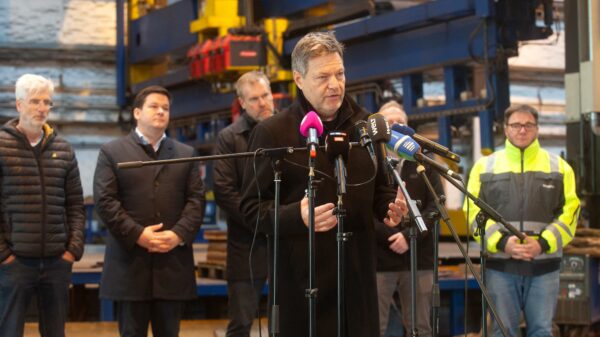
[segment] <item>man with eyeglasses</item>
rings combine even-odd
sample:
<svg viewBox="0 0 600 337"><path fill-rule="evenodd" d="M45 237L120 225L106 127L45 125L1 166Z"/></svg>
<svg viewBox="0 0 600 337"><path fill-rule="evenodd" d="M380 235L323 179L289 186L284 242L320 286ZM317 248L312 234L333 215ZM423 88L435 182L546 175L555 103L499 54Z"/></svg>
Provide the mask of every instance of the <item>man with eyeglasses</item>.
<svg viewBox="0 0 600 337"><path fill-rule="evenodd" d="M240 207L242 178L244 174L245 158L218 160L214 164L214 189L216 202L226 214L227 226L227 264L226 268L229 300L228 305L229 320L226 337L249 337L253 320L258 314L260 298L267 276L267 249L266 236L262 233L256 233L255 223L244 218ZM274 112L274 107L269 78L261 71L251 71L240 76L235 85L239 103L244 111L237 120L219 133L217 141L217 154L229 154L247 151L249 137L256 124L272 116Z"/></svg>
<svg viewBox="0 0 600 337"><path fill-rule="evenodd" d="M16 81L16 107L20 117L9 121L0 129L0 225L0 336L7 337L23 336L26 311L31 300L35 295L37 302L40 335L46 337L63 337L65 323L68 313L68 295L73 262L81 258L84 250L84 212L81 182L77 162L73 148L47 122L50 111L54 86L50 80L38 75L25 74Z"/></svg>
<svg viewBox="0 0 600 337"><path fill-rule="evenodd" d="M572 168L560 157L542 148L538 140L538 112L531 106L521 105L505 110L505 148L477 161L470 174L468 190L496 209L505 219L527 237L522 241L512 235L501 225L490 220L485 225L485 245L490 257L487 261L486 280L489 291L500 318L511 336L517 336L521 310L524 314L527 328L527 336L552 336L552 323L559 290L559 272L563 248L574 238L579 211L579 200L576 194L575 178ZM476 231L477 225L475 219L479 209L469 199L464 206L465 213L469 209L468 219L476 240L482 240ZM501 337L502 333L494 321L493 337Z"/></svg>
<svg viewBox="0 0 600 337"><path fill-rule="evenodd" d="M194 156L193 148L167 137L165 133L169 122L171 95L166 89L158 86L150 86L139 92L133 102L133 115L137 125L128 135L103 145L100 151L94 178L94 197L98 214L108 229L105 255L100 287L100 297L115 301L120 336L126 337L146 337L150 323L153 336L177 337L184 308L184 300L196 299L196 285L192 244L203 220L205 201L203 184L197 162L148 166L132 169L118 169L117 164L121 162L163 160Z"/></svg>

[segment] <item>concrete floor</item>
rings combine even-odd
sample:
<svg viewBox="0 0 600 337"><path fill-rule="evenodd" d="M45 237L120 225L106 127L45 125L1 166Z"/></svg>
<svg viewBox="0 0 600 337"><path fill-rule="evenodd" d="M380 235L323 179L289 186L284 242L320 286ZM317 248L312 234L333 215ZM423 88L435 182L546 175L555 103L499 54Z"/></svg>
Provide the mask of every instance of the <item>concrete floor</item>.
<svg viewBox="0 0 600 337"><path fill-rule="evenodd" d="M66 326L66 337L118 337L117 322L69 322ZM227 320L196 320L192 321L182 321L181 326L180 337L224 337ZM25 329L24 337L39 337L38 323L27 323ZM266 319L262 319L263 328L262 337L269 337L266 328ZM251 337L259 337L257 326L255 322ZM152 336L150 331L148 337Z"/></svg>

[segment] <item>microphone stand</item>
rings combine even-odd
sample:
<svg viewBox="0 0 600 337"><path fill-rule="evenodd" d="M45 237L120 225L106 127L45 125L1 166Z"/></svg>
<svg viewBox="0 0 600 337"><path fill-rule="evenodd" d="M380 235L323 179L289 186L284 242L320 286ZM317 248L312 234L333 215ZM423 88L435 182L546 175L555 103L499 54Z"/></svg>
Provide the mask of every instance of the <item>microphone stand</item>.
<svg viewBox="0 0 600 337"><path fill-rule="evenodd" d="M398 160L387 157L386 160L387 171L391 173L396 183L399 187L406 200L409 212L410 218L414 223L409 230L410 244L409 242L410 258L411 284L411 337L418 337L418 330L416 320L416 315L417 309L416 300L417 296L416 292L417 284L417 244L416 240L417 236L417 227L421 233L428 231L417 205L416 201L411 198L399 174L395 168L398 163Z"/></svg>
<svg viewBox="0 0 600 337"><path fill-rule="evenodd" d="M487 288L480 277L475 271L471 260L462 245L445 207L441 202L429 180L425 173L425 168L420 164L417 171L423 179L432 196L436 206L442 218L447 225L460 251L463 256L468 267L479 286L482 292L482 297L488 304L490 310L504 336L509 337L508 333L502 322L499 318L495 306L489 296ZM523 234L517 231L513 226L509 224L492 208L480 199L476 197L469 192L460 184L453 179L443 170L439 170L440 175L465 194L468 198L472 199L477 206L485 213L498 222L502 223L512 233L520 238L524 238ZM482 325L482 329L487 329L486 325ZM481 268L481 276L485 273Z"/></svg>
<svg viewBox="0 0 600 337"><path fill-rule="evenodd" d="M266 156L271 159L274 172L274 183L275 187L274 206L273 260L273 274L269 275L270 279L269 287L271 296L271 310L269 320L270 334L275 337L280 333L279 320L279 306L277 302L278 286L278 280L277 276L279 261L279 217L280 197L281 175L280 164L286 154L292 154L299 151L306 151L306 148L282 147L280 148L260 149L256 152L245 152L228 154L205 156L181 158L163 160L123 162L117 164L117 169L126 169L137 168L146 166L184 163L196 161L206 161L236 158L244 158L256 156ZM314 213L313 215L313 226L314 224Z"/></svg>
<svg viewBox="0 0 600 337"><path fill-rule="evenodd" d="M307 196L308 200L308 210L309 232L308 236L309 264L309 288L305 290L305 295L309 301L309 337L316 337L316 302L318 290L315 286L316 281L315 236L315 216L314 212L315 202L315 196L317 180L315 178L315 158L309 155L309 167Z"/></svg>
<svg viewBox="0 0 600 337"><path fill-rule="evenodd" d="M338 198L335 212L338 224L337 227L337 268L338 266L337 277L338 288L337 295L337 317L338 323L337 336L341 337L345 336L345 303L344 299L345 285L344 277L345 273L344 263L345 259L345 243L352 236L352 232L344 232L344 219L346 215L346 209L344 208L343 199L346 194L346 177L347 173L343 157L341 154L335 157L335 172L337 180L337 194Z"/></svg>
<svg viewBox="0 0 600 337"><path fill-rule="evenodd" d="M431 324L432 332L432 337L437 337L439 333L439 318L440 298L439 275L438 267L439 255L439 234L440 236L439 212L431 212L436 213L432 215L433 225L433 234L432 232L433 240L433 273L432 296L432 320ZM439 198L442 205L445 201L445 196L441 195Z"/></svg>
<svg viewBox="0 0 600 337"><path fill-rule="evenodd" d="M277 295L278 277L277 277L279 261L279 216L280 200L281 178L281 172L280 165L285 152L279 151L266 152L266 156L270 157L274 172L274 186L275 190L274 201L274 221L273 244L273 272L270 276L270 286L272 293L270 318L269 322L270 334L274 337L279 335L280 331L279 323L280 321L278 300Z"/></svg>
<svg viewBox="0 0 600 337"><path fill-rule="evenodd" d="M476 216L477 230L476 234L480 236L480 266L482 283L486 285L486 277L484 272L482 272L486 270L486 250L485 252L486 242L485 234L486 232L485 225L489 217L485 213L480 211ZM487 324L487 301L482 297L481 309L482 311L482 337L488 337Z"/></svg>

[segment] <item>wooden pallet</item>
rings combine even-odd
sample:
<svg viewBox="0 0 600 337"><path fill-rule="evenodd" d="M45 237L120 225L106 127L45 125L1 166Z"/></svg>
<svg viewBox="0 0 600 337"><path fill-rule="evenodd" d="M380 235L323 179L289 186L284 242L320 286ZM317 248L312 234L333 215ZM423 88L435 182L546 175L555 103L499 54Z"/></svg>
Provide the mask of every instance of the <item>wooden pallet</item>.
<svg viewBox="0 0 600 337"><path fill-rule="evenodd" d="M209 264L211 263L200 262L197 266L199 277L204 278L220 279L222 280L226 279L225 274L225 265Z"/></svg>

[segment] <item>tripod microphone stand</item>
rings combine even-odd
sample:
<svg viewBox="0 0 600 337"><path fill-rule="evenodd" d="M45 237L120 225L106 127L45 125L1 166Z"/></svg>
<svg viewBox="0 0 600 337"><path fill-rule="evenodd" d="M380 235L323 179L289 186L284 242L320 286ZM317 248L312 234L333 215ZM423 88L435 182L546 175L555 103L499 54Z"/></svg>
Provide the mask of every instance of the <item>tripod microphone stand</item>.
<svg viewBox="0 0 600 337"><path fill-rule="evenodd" d="M307 195L308 201L308 226L309 232L308 236L309 274L309 287L305 291L305 295L308 299L309 303L309 336L312 337L316 336L316 302L318 290L315 286L316 280L315 234L315 216L314 212L315 204L315 194L317 181L315 178L315 168L316 152L311 151L309 158L309 167Z"/></svg>
<svg viewBox="0 0 600 337"><path fill-rule="evenodd" d="M417 205L416 201L411 198L396 168L398 160L387 157L386 160L387 171L391 174L406 200L410 218L414 223L410 228L409 233L410 241L409 239L411 282L411 337L418 337L418 332L416 318L417 307L416 303L417 275L417 244L416 240L417 236L417 229L422 233L428 231Z"/></svg>
<svg viewBox="0 0 600 337"><path fill-rule="evenodd" d="M345 287L344 277L345 273L344 262L345 242L347 242L352 234L351 232L344 232L344 219L346 215L343 200L346 194L346 178L347 174L345 164L350 149L350 145L347 134L342 132L330 132L326 139L326 151L329 158L335 165L335 173L337 184L337 205L335 211L337 222L337 234L336 238L337 244L337 306L337 337L345 336L345 303L344 299Z"/></svg>
<svg viewBox="0 0 600 337"><path fill-rule="evenodd" d="M422 177L434 200L436 206L442 218L447 225L460 251L463 256L468 267L478 284L482 292L482 298L486 301L492 315L496 320L500 329L505 337L508 337L508 334L496 311L495 305L491 301L487 288L475 271L471 260L462 245L445 207L441 202L429 180L425 173L425 169L421 164L416 170ZM483 201L474 196L442 170L439 170L440 175L461 191L468 197L473 200L476 205L493 219L502 224L513 234L521 239L524 239L523 234L519 232L511 225L506 222L499 214ZM484 323L482 327L483 330L488 329ZM481 268L481 274L484 275L484 270Z"/></svg>
<svg viewBox="0 0 600 337"><path fill-rule="evenodd" d="M265 155L270 157L274 172L274 190L275 194L274 199L274 214L273 251L273 272L271 276L270 285L272 290L271 301L271 308L269 326L270 334L274 337L278 335L280 331L279 324L279 308L277 296L278 277L277 277L279 261L279 230L280 226L279 221L280 194L281 184L281 172L280 165L284 155L284 152L280 151L275 151Z"/></svg>

